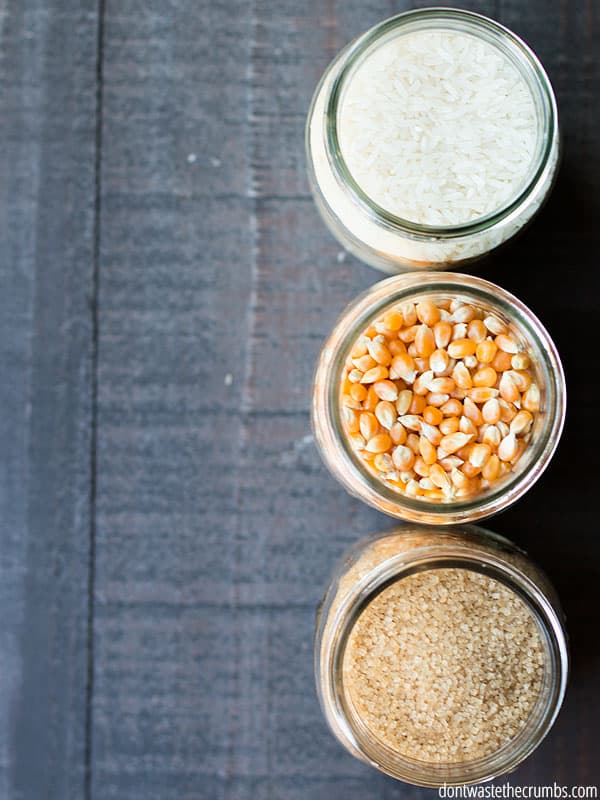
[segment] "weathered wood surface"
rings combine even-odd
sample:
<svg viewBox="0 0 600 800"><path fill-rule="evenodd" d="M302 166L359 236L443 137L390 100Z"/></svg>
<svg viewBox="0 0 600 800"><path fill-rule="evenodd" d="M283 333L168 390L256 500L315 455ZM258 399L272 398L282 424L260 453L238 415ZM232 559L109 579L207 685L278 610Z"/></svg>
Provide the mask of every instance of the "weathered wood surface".
<svg viewBox="0 0 600 800"><path fill-rule="evenodd" d="M335 560L360 535L391 527L391 521L350 498L325 472L313 447L308 414L311 376L319 345L345 304L379 275L341 252L320 221L308 194L304 172L303 129L306 108L320 73L341 46L372 23L410 4L381 2L186 2L182 0L106 0L102 7L28 1L5 8L2 18L4 177L0 216L7 244L2 251L0 335L2 409L0 495L3 603L0 747L1 798L142 798L146 800L319 800L338 794L348 800L435 796L389 780L346 756L325 728L313 690L312 645L314 611ZM594 511L599 443L594 376L599 360L590 344L597 326L600 158L600 20L593 2L469 2L467 6L499 18L532 43L558 89L566 153L557 191L534 226L503 254L482 264L479 272L521 295L547 323L565 357L571 405L565 438L545 479L515 508L487 524L527 547L555 579L568 614L573 647L573 675L565 708L547 741L510 779L513 784L597 784L600 724L599 545Z"/></svg>
<svg viewBox="0 0 600 800"><path fill-rule="evenodd" d="M97 7L93 1L27 0L0 4L0 139L3 147L0 162L0 530L0 798L81 798L85 790L88 671L88 621L92 416L93 309Z"/></svg>

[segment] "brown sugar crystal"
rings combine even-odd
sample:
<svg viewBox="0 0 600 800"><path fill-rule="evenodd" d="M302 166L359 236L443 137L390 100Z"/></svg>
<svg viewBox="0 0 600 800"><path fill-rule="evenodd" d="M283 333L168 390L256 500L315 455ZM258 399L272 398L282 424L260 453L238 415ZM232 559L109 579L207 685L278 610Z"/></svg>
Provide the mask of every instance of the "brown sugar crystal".
<svg viewBox="0 0 600 800"><path fill-rule="evenodd" d="M441 567L402 578L380 592L368 605L351 629L343 661L344 689L357 716L373 737L405 757L430 762L446 763L470 761L496 752L516 736L529 718L540 692L547 657L535 619L523 600L499 581L467 569Z"/></svg>

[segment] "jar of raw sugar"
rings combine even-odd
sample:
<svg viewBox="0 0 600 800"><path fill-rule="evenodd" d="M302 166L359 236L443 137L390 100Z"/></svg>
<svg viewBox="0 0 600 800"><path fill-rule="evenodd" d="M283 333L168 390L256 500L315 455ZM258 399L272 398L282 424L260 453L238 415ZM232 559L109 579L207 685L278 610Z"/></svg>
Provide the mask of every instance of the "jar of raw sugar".
<svg viewBox="0 0 600 800"><path fill-rule="evenodd" d="M320 703L331 730L350 754L395 778L422 786L461 785L487 780L514 770L541 742L557 717L565 692L569 661L564 619L555 591L542 571L508 540L472 526L453 530L408 526L358 542L338 565L318 613L315 646L315 674Z"/></svg>
<svg viewBox="0 0 600 800"><path fill-rule="evenodd" d="M413 272L381 280L356 299L342 314L321 351L314 379L312 418L316 444L327 467L350 493L392 517L429 524L453 524L477 520L507 508L529 490L544 472L558 444L566 415L566 387L561 361L549 333L529 308L502 288L480 278L457 273Z"/></svg>
<svg viewBox="0 0 600 800"><path fill-rule="evenodd" d="M513 237L533 218L552 188L559 160L559 131L555 97L547 75L533 51L510 30L487 18L471 12L442 8L427 8L400 14L378 24L344 48L327 69L316 90L308 115L306 142L309 178L316 204L329 229L345 248L370 265L389 272L457 267L482 256Z"/></svg>

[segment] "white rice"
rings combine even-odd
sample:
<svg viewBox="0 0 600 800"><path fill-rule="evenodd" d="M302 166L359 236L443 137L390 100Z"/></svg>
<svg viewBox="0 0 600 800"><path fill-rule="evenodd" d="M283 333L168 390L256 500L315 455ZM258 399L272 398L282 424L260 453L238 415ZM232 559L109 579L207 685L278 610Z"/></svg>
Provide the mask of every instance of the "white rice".
<svg viewBox="0 0 600 800"><path fill-rule="evenodd" d="M494 46L467 33L438 29L410 32L387 41L364 59L350 79L340 106L338 126L342 154L356 182L372 200L392 214L417 223L440 226L464 224L504 207L523 187L533 166L538 132L533 98L524 78L504 54Z"/></svg>

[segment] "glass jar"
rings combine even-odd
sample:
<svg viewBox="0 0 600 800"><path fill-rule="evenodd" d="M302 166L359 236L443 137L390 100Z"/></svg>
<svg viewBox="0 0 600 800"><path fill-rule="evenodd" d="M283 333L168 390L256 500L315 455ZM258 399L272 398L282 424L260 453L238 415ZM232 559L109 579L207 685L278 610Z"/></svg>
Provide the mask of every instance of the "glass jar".
<svg viewBox="0 0 600 800"><path fill-rule="evenodd" d="M326 70L315 92L308 116L306 131L306 145L309 180L316 204L327 226L344 247L360 259L379 269L393 273L405 270L427 270L459 267L484 255L511 238L531 220L550 192L556 175L559 159L559 133L556 100L549 80L537 57L521 39L505 27L483 16L467 11L443 8L427 8L403 13L379 23L343 49ZM353 178L344 158L340 144L340 109L346 88L357 69L375 49L401 35L432 28L469 34L493 46L510 61L522 76L532 95L537 121L537 139L529 172L514 196L492 212L464 224L443 226L419 224L396 216L373 201Z"/></svg>
<svg viewBox="0 0 600 800"><path fill-rule="evenodd" d="M362 294L343 313L321 352L315 373L312 410L312 422L316 442L326 466L350 493L381 511L399 519L430 524L452 524L477 520L508 507L529 490L546 468L557 446L563 428L566 408L566 390L563 369L555 346L549 334L533 313L518 299L495 284L473 276L432 272L397 275L379 282ZM504 480L475 496L435 503L418 497L412 497L394 488L372 473L354 449L343 429L341 414L341 382L348 356L357 338L389 309L407 301L437 300L448 297L487 309L507 325L517 340L526 343L540 393L540 407L533 426L530 443L511 473Z"/></svg>
<svg viewBox="0 0 600 800"><path fill-rule="evenodd" d="M317 690L322 710L333 733L352 755L395 778L421 786L460 785L487 780L514 770L541 742L551 727L561 707L567 683L569 661L564 619L556 593L543 572L529 560L526 554L504 538L473 526L450 530L418 526L408 526L358 542L338 565L317 615L315 647L315 667ZM441 569L468 570L494 579L516 595L532 615L541 645L540 682L528 715L516 736L498 749L475 759L448 763L419 760L406 756L376 736L361 718L352 701L344 659L352 632L361 614L386 587L423 571ZM410 641L408 637L400 642L399 659ZM388 691L395 692L391 683Z"/></svg>

